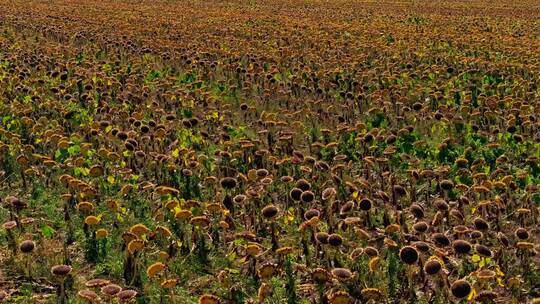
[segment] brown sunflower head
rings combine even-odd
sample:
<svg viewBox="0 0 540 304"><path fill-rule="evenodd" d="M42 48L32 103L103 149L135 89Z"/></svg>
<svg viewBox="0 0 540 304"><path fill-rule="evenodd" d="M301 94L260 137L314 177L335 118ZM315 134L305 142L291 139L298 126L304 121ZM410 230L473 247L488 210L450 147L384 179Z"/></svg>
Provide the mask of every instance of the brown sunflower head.
<svg viewBox="0 0 540 304"><path fill-rule="evenodd" d="M88 302L89 303L97 303L99 300L99 296L93 291L87 289L85 290L80 290L78 293L79 298L80 298L84 301Z"/></svg>
<svg viewBox="0 0 540 304"><path fill-rule="evenodd" d="M372 201L368 198L363 198L359 203L359 208L364 211L369 211L372 207Z"/></svg>
<svg viewBox="0 0 540 304"><path fill-rule="evenodd" d="M411 265L417 262L419 256L418 252L414 247L410 246L406 246L402 248L401 249L399 254L402 261L407 264Z"/></svg>
<svg viewBox="0 0 540 304"><path fill-rule="evenodd" d="M348 269L344 268L336 268L331 271L332 275L341 281L345 281L349 280L353 277L353 273Z"/></svg>
<svg viewBox="0 0 540 304"><path fill-rule="evenodd" d="M22 242L21 243L19 246L19 250L23 253L30 253L34 250L35 246L35 244L33 241L29 240L26 240Z"/></svg>
<svg viewBox="0 0 540 304"><path fill-rule="evenodd" d="M300 200L305 203L311 203L315 198L315 196L313 192L308 190L301 193Z"/></svg>
<svg viewBox="0 0 540 304"><path fill-rule="evenodd" d="M429 275L434 275L438 273L441 270L442 266L438 259L430 259L424 266L424 272Z"/></svg>
<svg viewBox="0 0 540 304"><path fill-rule="evenodd" d="M52 275L53 274L59 277L64 277L68 275L72 270L72 267L68 265L56 265L51 268Z"/></svg>
<svg viewBox="0 0 540 304"><path fill-rule="evenodd" d="M220 180L220 182L221 186L226 189L231 189L235 188L237 184L237 180L235 178L231 177L225 177Z"/></svg>
<svg viewBox="0 0 540 304"><path fill-rule="evenodd" d="M278 214L279 210L276 206L271 204L263 208L261 212L264 218L265 217L267 219L271 219L275 217Z"/></svg>
<svg viewBox="0 0 540 304"><path fill-rule="evenodd" d="M137 294L138 293L134 290L128 289L124 289L116 294L117 297L120 303L124 303L129 301L135 298Z"/></svg>
<svg viewBox="0 0 540 304"><path fill-rule="evenodd" d="M119 285L115 284L110 284L103 286L101 289L101 293L107 296L108 297L112 297L117 295L122 289Z"/></svg>
<svg viewBox="0 0 540 304"><path fill-rule="evenodd" d="M330 244L332 246L336 247L340 246L343 242L343 238L340 235L336 234L330 234L328 237L328 244Z"/></svg>
<svg viewBox="0 0 540 304"><path fill-rule="evenodd" d="M452 246L455 252L459 254L466 254L470 252L472 248L471 244L467 241L463 240L455 240L452 244Z"/></svg>
<svg viewBox="0 0 540 304"><path fill-rule="evenodd" d="M516 229L514 234L515 234L516 237L521 240L527 240L529 237L529 233L525 228L521 228L521 227L517 229Z"/></svg>
<svg viewBox="0 0 540 304"><path fill-rule="evenodd" d="M491 251L487 246L479 244L476 244L475 247L476 252L480 255L486 257L490 257L492 256L492 252Z"/></svg>
<svg viewBox="0 0 540 304"><path fill-rule="evenodd" d="M324 244L328 244L329 234L325 232L317 232L315 236L316 239L319 243Z"/></svg>
<svg viewBox="0 0 540 304"><path fill-rule="evenodd" d="M453 295L457 298L463 298L467 297L470 293L472 289L471 284L464 280L457 280L452 283L450 290L451 289L452 296Z"/></svg>

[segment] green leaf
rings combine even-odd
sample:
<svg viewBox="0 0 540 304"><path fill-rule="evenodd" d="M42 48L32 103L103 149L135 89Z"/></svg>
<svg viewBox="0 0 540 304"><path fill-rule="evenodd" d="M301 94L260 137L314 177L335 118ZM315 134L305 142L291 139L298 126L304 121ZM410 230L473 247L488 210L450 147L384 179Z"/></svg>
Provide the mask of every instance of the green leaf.
<svg viewBox="0 0 540 304"><path fill-rule="evenodd" d="M236 269L226 268L224 269L230 273L235 274L239 274L240 272L240 270Z"/></svg>
<svg viewBox="0 0 540 304"><path fill-rule="evenodd" d="M74 145L70 147L67 150L70 156L72 156L78 154L80 151L80 146L78 145Z"/></svg>
<svg viewBox="0 0 540 304"><path fill-rule="evenodd" d="M479 267L482 268L487 265L487 261L486 258L481 258L480 262L479 263Z"/></svg>
<svg viewBox="0 0 540 304"><path fill-rule="evenodd" d="M77 176L88 176L90 170L88 168L80 167L75 167L74 170L74 174Z"/></svg>
<svg viewBox="0 0 540 304"><path fill-rule="evenodd" d="M76 64L79 65L81 63L85 56L84 57L84 53L80 52L76 55Z"/></svg>
<svg viewBox="0 0 540 304"><path fill-rule="evenodd" d="M227 257L229 261L233 262L236 258L237 256L235 252L230 252L232 253L227 254Z"/></svg>
<svg viewBox="0 0 540 304"><path fill-rule="evenodd" d="M41 232L43 236L43 237L48 238L52 238L53 235L54 237L55 230L51 227L47 225L45 225L41 228Z"/></svg>

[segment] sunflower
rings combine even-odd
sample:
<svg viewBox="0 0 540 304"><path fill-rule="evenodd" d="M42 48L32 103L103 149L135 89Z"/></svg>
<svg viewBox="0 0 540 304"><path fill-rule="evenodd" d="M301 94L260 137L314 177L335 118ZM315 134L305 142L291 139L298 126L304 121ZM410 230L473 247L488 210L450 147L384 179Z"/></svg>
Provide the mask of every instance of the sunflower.
<svg viewBox="0 0 540 304"><path fill-rule="evenodd" d="M132 239L128 244L128 250L132 255L139 251L143 249L145 245L143 240L137 239Z"/></svg>
<svg viewBox="0 0 540 304"><path fill-rule="evenodd" d="M191 211L187 210L177 210L175 213L175 218L181 220L185 220L191 217L192 215Z"/></svg>
<svg viewBox="0 0 540 304"><path fill-rule="evenodd" d="M108 235L108 231L105 229L104 228L96 230L96 237L97 239L101 239L107 237Z"/></svg>
<svg viewBox="0 0 540 304"><path fill-rule="evenodd" d="M378 270L378 267L380 263L380 258L378 257L375 257L371 258L368 265L371 272L374 272Z"/></svg>
<svg viewBox="0 0 540 304"><path fill-rule="evenodd" d="M261 279L265 279L270 277L274 275L277 271L277 264L271 263L264 263L258 270L258 274Z"/></svg>
<svg viewBox="0 0 540 304"><path fill-rule="evenodd" d="M221 300L216 296L214 295L204 294L206 295L202 295L199 299L199 304L221 304Z"/></svg>
<svg viewBox="0 0 540 304"><path fill-rule="evenodd" d="M361 290L361 294L363 298L369 301L370 300L378 300L383 297L383 294L381 290L376 288L365 288Z"/></svg>
<svg viewBox="0 0 540 304"><path fill-rule="evenodd" d="M159 272L163 271L166 267L166 265L160 262L156 262L148 267L146 272L148 277L151 278L155 277Z"/></svg>
<svg viewBox="0 0 540 304"><path fill-rule="evenodd" d="M330 303L331 304L350 304L352 303L352 299L349 294L345 291L338 291L334 293L329 297Z"/></svg>
<svg viewBox="0 0 540 304"><path fill-rule="evenodd" d="M150 231L144 224L136 224L131 227L129 231L134 234L138 236L139 238L143 236L143 235L147 235Z"/></svg>
<svg viewBox="0 0 540 304"><path fill-rule="evenodd" d="M177 285L178 281L177 279L165 279L167 280L163 280L160 284L161 288L165 289L169 289L173 288Z"/></svg>
<svg viewBox="0 0 540 304"><path fill-rule="evenodd" d="M90 226L95 225L97 225L100 221L100 219L98 217L94 216L87 216L84 221L84 223Z"/></svg>

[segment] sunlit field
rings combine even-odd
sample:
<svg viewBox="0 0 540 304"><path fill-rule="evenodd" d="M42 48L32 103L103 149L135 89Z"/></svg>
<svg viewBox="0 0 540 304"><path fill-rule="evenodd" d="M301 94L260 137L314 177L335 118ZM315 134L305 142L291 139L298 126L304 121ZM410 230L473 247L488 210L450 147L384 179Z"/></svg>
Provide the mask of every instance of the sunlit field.
<svg viewBox="0 0 540 304"><path fill-rule="evenodd" d="M433 304L458 303L540 303L540 1L355 1L351 0L171 1L19 1L0 1L0 303L88 303L313 304L405 303Z"/></svg>

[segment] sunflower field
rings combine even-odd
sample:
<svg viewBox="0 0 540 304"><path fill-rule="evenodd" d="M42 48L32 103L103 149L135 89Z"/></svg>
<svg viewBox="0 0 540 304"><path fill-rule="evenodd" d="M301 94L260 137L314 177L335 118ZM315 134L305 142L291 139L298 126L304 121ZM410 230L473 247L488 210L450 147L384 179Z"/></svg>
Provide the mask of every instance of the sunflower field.
<svg viewBox="0 0 540 304"><path fill-rule="evenodd" d="M536 0L505 1L501 0L381 0L154 0L0 0L0 303L297 304L419 303L424 304L465 303L540 304L540 3Z"/></svg>

